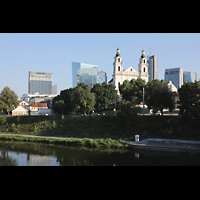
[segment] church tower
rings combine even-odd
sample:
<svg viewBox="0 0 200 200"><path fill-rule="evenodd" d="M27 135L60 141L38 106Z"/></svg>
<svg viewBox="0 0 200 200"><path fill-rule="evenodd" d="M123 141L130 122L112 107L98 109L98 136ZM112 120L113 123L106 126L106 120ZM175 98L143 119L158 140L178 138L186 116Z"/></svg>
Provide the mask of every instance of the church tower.
<svg viewBox="0 0 200 200"><path fill-rule="evenodd" d="M140 78L144 79L147 84L148 81L148 76L149 78L148 71L148 67L147 58L145 57L145 53L143 49L142 53L141 57L140 57L138 66L139 76Z"/></svg>
<svg viewBox="0 0 200 200"><path fill-rule="evenodd" d="M119 94L119 85L123 83L122 81L123 65L122 56L121 56L119 48L118 47L117 52L114 58L113 69L113 83L116 88L116 91L117 89Z"/></svg>
<svg viewBox="0 0 200 200"><path fill-rule="evenodd" d="M122 72L123 71L123 67L122 56L121 56L119 48L117 50L116 56L114 57L113 70L114 68L113 74L115 74L119 72Z"/></svg>

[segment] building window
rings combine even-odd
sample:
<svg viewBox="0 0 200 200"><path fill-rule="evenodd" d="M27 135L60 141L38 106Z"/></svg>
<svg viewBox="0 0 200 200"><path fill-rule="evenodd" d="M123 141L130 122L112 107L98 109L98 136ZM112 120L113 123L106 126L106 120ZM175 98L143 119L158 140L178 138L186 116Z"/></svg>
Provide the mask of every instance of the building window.
<svg viewBox="0 0 200 200"><path fill-rule="evenodd" d="M118 62L120 62L120 58L118 58Z"/></svg>
<svg viewBox="0 0 200 200"><path fill-rule="evenodd" d="M144 62L145 64L145 59Z"/></svg>
<svg viewBox="0 0 200 200"><path fill-rule="evenodd" d="M145 73L145 69L144 67L144 71Z"/></svg>
<svg viewBox="0 0 200 200"><path fill-rule="evenodd" d="M118 66L118 71L120 71L120 66Z"/></svg>

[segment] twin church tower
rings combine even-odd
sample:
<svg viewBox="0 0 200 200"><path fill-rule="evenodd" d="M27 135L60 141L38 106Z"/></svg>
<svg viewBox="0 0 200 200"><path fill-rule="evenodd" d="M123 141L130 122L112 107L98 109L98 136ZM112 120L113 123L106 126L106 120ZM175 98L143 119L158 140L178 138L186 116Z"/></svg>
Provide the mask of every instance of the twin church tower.
<svg viewBox="0 0 200 200"><path fill-rule="evenodd" d="M123 63L119 48L118 47L117 52L114 58L113 69L113 78L109 83L114 85L118 91L119 94L119 87L122 83L123 85L124 80L130 80L139 78L139 77L145 80L146 84L149 80L149 78L148 65L147 58L145 57L145 53L143 49L142 54L139 60L138 69L139 70L134 69L132 66L125 70L123 70ZM150 56L149 58L151 58Z"/></svg>

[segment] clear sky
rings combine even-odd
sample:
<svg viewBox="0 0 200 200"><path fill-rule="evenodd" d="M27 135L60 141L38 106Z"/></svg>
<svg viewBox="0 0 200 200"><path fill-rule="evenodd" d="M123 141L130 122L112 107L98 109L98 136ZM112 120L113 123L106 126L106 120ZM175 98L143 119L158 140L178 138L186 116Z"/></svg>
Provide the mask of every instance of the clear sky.
<svg viewBox="0 0 200 200"><path fill-rule="evenodd" d="M114 57L116 53L116 49L119 47L122 56L124 69L126 69L132 65L136 69L138 70L139 58L144 47L146 56L149 56L150 45L152 49L151 55L158 55L158 79L164 79L164 72L166 68L182 67L184 71L196 72L199 81L200 71L200 33L0 33L0 67L1 71L0 88L1 92L5 86L9 86L11 90L15 91L19 98L24 94L28 92L28 71L49 72L53 73L53 84L58 84L58 94L62 90L72 87L72 61L98 65L98 71L107 71L108 81L112 78Z"/></svg>

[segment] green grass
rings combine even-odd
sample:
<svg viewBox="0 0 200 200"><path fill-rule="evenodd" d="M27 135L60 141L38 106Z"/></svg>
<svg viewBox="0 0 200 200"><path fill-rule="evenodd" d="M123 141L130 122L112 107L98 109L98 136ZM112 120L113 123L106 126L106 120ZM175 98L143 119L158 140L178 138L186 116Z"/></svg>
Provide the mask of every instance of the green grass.
<svg viewBox="0 0 200 200"><path fill-rule="evenodd" d="M78 146L82 146L100 148L112 148L117 149L129 147L125 141L121 140L114 140L109 138L107 139L88 139L90 138L78 139L74 138L68 139L48 138L42 137L31 137L20 135L0 135L0 140L15 141L32 142L43 143L56 144L63 145Z"/></svg>
<svg viewBox="0 0 200 200"><path fill-rule="evenodd" d="M179 139L200 140L200 129L192 127L185 121L179 116L147 116L115 115L96 116L92 117L88 116L22 116L18 117L10 116L0 116L0 132L7 133L14 133L19 134L47 136L70 137L74 138L103 139L111 138L115 140L134 140L134 136L137 134L140 135L140 140L155 137L159 138L174 139ZM97 142L86 141L87 145L94 146L101 146L101 141ZM112 146L112 142L108 140L103 146ZM81 143L79 140L77 143Z"/></svg>

